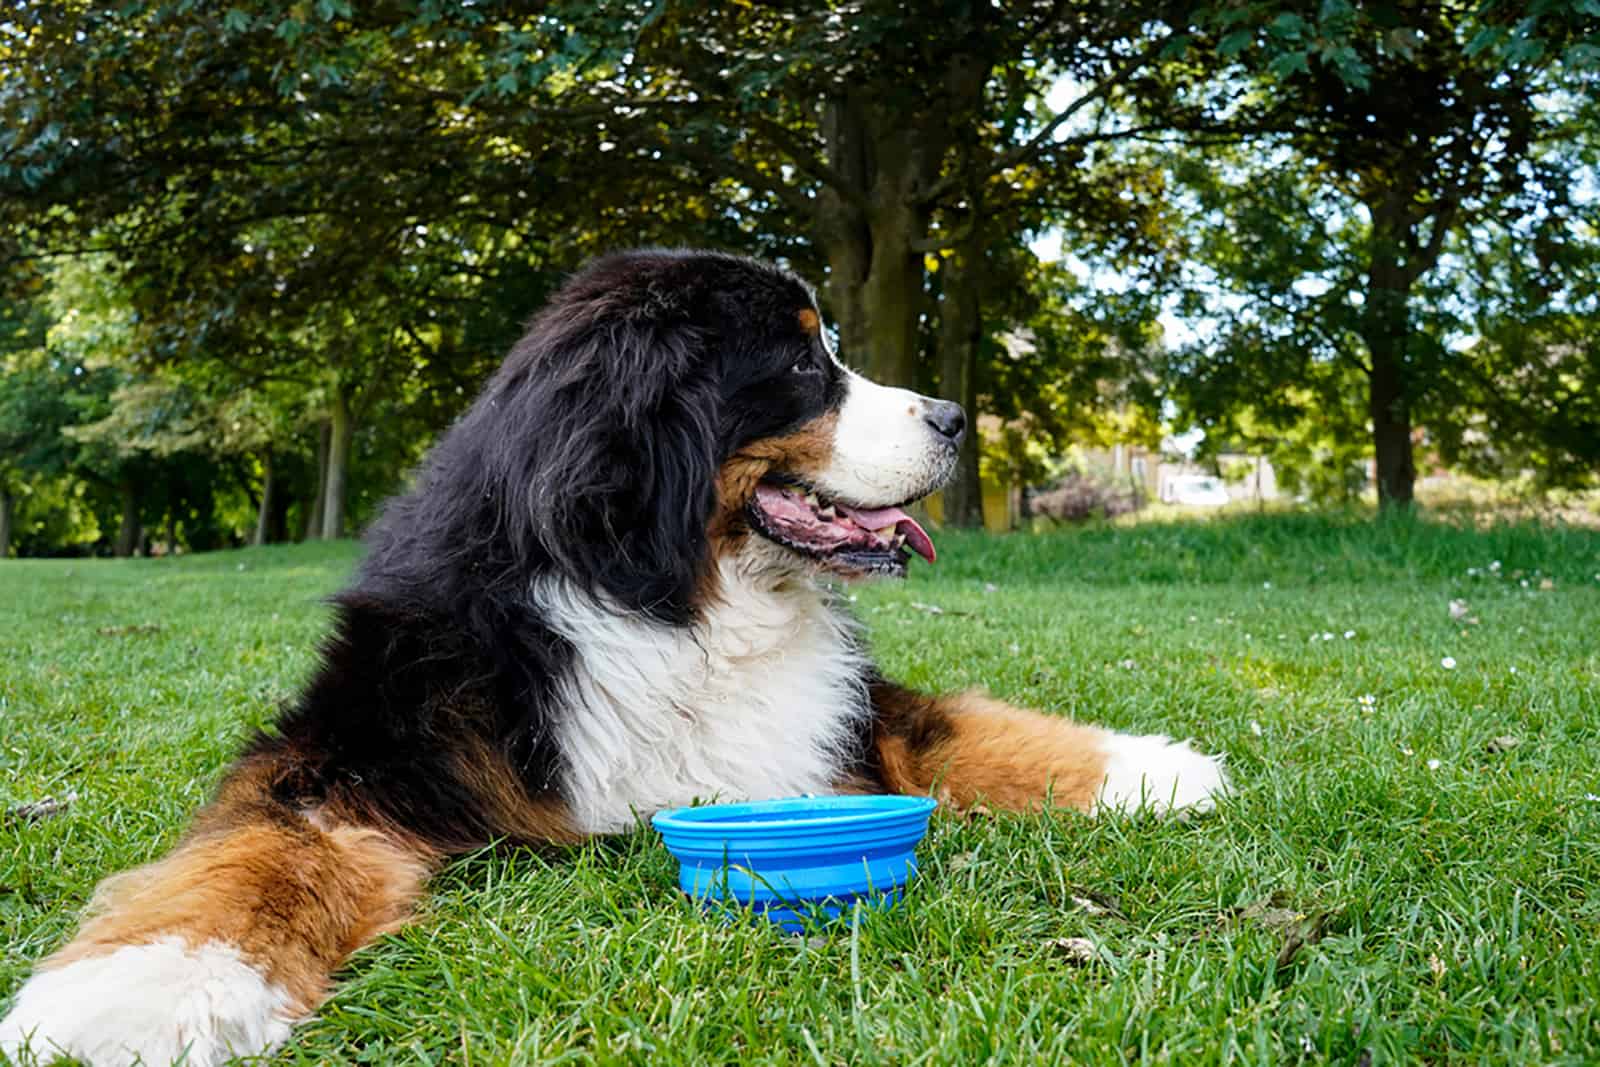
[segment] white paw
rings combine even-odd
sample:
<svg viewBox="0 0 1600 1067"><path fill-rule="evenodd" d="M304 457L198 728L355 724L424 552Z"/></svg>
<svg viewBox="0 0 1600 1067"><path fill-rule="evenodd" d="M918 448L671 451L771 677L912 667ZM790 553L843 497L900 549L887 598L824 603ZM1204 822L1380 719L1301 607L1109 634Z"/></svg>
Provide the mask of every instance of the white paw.
<svg viewBox="0 0 1600 1067"><path fill-rule="evenodd" d="M288 1038L292 1023L288 994L246 963L234 948L214 941L193 949L171 936L149 944L123 947L103 956L82 959L38 972L22 986L0 1028L0 1052L21 1063L24 1048L38 1064L68 1054L96 1067L123 1066L136 1062L152 1067L181 1060L188 1067L208 1067L234 1057L266 1052Z"/></svg>
<svg viewBox="0 0 1600 1067"><path fill-rule="evenodd" d="M1095 808L1097 812L1107 810L1131 812L1141 809L1164 812L1186 809L1207 811L1213 808L1216 798L1228 792L1228 785L1222 766L1222 757L1206 755L1193 749L1188 741L1174 742L1164 735L1134 735L1108 733L1103 743L1107 758L1105 777Z"/></svg>

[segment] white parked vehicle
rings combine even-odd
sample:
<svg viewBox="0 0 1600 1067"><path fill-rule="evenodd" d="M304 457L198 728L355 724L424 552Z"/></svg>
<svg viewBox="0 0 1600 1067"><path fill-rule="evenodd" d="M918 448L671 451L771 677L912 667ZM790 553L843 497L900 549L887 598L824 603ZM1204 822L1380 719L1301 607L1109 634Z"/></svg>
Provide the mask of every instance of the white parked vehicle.
<svg viewBox="0 0 1600 1067"><path fill-rule="evenodd" d="M1161 497L1163 502L1183 506L1216 507L1228 504L1231 499L1222 478L1206 475L1178 475L1169 479L1163 487Z"/></svg>

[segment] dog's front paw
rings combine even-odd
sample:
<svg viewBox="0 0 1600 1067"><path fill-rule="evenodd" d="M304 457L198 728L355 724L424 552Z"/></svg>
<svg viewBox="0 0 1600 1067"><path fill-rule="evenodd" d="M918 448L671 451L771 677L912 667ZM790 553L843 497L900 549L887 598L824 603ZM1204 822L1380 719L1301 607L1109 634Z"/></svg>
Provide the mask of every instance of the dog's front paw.
<svg viewBox="0 0 1600 1067"><path fill-rule="evenodd" d="M263 1053L288 1038L290 1027L287 994L267 981L232 949L213 942L192 950L174 937L147 944L126 946L106 955L78 959L40 970L20 988L10 1011L0 1024L0 1050L14 1062L45 1064L66 1055L98 1067L139 1063L152 1067L180 1061L188 1067L217 1064L237 1056Z"/></svg>
<svg viewBox="0 0 1600 1067"><path fill-rule="evenodd" d="M1095 812L1108 810L1129 812L1142 809L1160 812L1184 810L1208 811L1229 788L1220 756L1209 756L1193 749L1188 741L1174 742L1165 735L1135 735L1108 733L1104 742L1106 761L1104 780L1095 803Z"/></svg>

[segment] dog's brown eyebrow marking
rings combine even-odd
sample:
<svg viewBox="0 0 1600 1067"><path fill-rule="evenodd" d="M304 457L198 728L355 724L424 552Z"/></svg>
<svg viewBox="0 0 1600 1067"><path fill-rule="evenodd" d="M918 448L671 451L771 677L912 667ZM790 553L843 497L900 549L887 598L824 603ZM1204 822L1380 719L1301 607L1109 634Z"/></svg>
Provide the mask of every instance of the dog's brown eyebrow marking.
<svg viewBox="0 0 1600 1067"><path fill-rule="evenodd" d="M802 329L810 335L816 335L820 329L820 321L817 312L810 307L800 309L797 316Z"/></svg>

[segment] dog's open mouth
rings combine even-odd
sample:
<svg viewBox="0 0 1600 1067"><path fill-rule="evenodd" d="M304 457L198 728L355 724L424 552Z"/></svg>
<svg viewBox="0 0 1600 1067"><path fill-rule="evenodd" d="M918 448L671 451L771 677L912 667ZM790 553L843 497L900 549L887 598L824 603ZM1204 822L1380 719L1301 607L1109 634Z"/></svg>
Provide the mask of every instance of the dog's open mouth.
<svg viewBox="0 0 1600 1067"><path fill-rule="evenodd" d="M937 558L933 544L925 530L899 507L863 508L828 499L807 486L791 483L762 482L748 508L755 529L765 537L847 576L878 574L903 577L911 551L932 562Z"/></svg>

